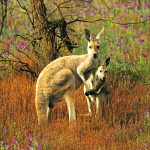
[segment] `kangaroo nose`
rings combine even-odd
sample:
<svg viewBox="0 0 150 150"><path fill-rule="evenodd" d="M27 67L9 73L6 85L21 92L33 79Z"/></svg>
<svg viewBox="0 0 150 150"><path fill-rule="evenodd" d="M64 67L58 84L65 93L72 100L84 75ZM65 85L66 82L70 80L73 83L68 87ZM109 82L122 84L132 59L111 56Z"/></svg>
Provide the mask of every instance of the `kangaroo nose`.
<svg viewBox="0 0 150 150"><path fill-rule="evenodd" d="M97 54L93 54L93 57L96 58L97 58Z"/></svg>
<svg viewBox="0 0 150 150"><path fill-rule="evenodd" d="M103 77L103 81L107 80L105 79L107 78Z"/></svg>

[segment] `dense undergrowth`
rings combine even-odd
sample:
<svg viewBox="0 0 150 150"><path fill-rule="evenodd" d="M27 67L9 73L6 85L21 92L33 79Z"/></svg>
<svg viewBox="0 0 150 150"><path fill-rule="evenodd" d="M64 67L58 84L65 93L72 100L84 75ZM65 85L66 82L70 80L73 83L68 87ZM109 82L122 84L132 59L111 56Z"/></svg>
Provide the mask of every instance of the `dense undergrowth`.
<svg viewBox="0 0 150 150"><path fill-rule="evenodd" d="M108 115L105 120L104 118L87 117L83 116L88 112L85 96L83 94L83 88L82 86L76 91L75 96L76 104L77 120L74 124L69 126L67 109L65 101L59 102L54 109L52 115L51 122L47 126L41 127L37 125L37 119L34 102L35 92L35 83L25 76L21 76L10 78L7 80L0 82L0 93L1 97L0 102L0 119L1 117L0 126L0 133L1 149L61 149L59 150L66 149L109 149L125 149L123 150L131 149L135 150L136 149L144 148L148 150L150 147L150 104L149 99L150 95L149 87L140 82L132 83L130 82L130 78L123 79L122 76L117 75L117 78L114 73L109 75L110 83L111 87L113 91L113 99L112 99L114 114L114 124L112 125ZM109 108L105 104L106 114Z"/></svg>

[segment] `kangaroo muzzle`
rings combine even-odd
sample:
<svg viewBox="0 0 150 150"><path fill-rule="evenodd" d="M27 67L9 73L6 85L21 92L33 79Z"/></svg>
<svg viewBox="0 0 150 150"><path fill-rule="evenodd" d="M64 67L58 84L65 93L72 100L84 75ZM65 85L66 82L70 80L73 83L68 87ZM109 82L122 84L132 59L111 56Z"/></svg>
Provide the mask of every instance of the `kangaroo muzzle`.
<svg viewBox="0 0 150 150"><path fill-rule="evenodd" d="M97 54L96 53L92 55L94 56L92 57L97 58Z"/></svg>

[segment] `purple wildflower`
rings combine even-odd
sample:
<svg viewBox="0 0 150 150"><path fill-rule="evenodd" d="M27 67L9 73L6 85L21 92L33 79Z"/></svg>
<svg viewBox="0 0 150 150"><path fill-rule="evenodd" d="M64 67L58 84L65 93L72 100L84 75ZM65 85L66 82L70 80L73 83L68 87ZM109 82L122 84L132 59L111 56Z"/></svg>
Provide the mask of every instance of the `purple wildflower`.
<svg viewBox="0 0 150 150"><path fill-rule="evenodd" d="M114 3L111 3L110 6L113 7L114 7Z"/></svg>
<svg viewBox="0 0 150 150"><path fill-rule="evenodd" d="M17 144L17 141L15 140L13 140L11 144L6 146L8 148L6 149L11 149L9 148Z"/></svg>
<svg viewBox="0 0 150 150"><path fill-rule="evenodd" d="M144 16L142 15L140 15L140 18L144 18Z"/></svg>
<svg viewBox="0 0 150 150"><path fill-rule="evenodd" d="M145 40L143 39L141 39L139 41L141 45Z"/></svg>
<svg viewBox="0 0 150 150"><path fill-rule="evenodd" d="M127 1L126 3L125 1L124 6L127 7L128 5Z"/></svg>
<svg viewBox="0 0 150 150"><path fill-rule="evenodd" d="M145 18L150 19L150 15Z"/></svg>
<svg viewBox="0 0 150 150"><path fill-rule="evenodd" d="M18 48L18 49L22 49L25 45L25 43L23 41L19 43Z"/></svg>
<svg viewBox="0 0 150 150"><path fill-rule="evenodd" d="M9 55L9 51L7 51L6 50L5 55Z"/></svg>
<svg viewBox="0 0 150 150"><path fill-rule="evenodd" d="M121 46L121 41L119 40L117 44L117 47L120 48Z"/></svg>
<svg viewBox="0 0 150 150"><path fill-rule="evenodd" d="M145 58L149 57L149 54L142 53L144 54L141 55Z"/></svg>
<svg viewBox="0 0 150 150"><path fill-rule="evenodd" d="M12 43L12 38L11 37L7 37L8 42L9 40L10 46Z"/></svg>
<svg viewBox="0 0 150 150"><path fill-rule="evenodd" d="M85 1L84 4L86 7L89 6L89 2Z"/></svg>
<svg viewBox="0 0 150 150"><path fill-rule="evenodd" d="M134 4L136 5L136 0L134 0Z"/></svg>
<svg viewBox="0 0 150 150"><path fill-rule="evenodd" d="M149 3L145 3L144 6L145 8L149 8L150 6L150 4Z"/></svg>
<svg viewBox="0 0 150 150"><path fill-rule="evenodd" d="M141 6L139 4L137 7L137 10L141 10Z"/></svg>
<svg viewBox="0 0 150 150"><path fill-rule="evenodd" d="M12 142L12 145L14 145L18 143L17 140L14 139Z"/></svg>
<svg viewBox="0 0 150 150"><path fill-rule="evenodd" d="M143 150L142 145L139 150Z"/></svg>
<svg viewBox="0 0 150 150"><path fill-rule="evenodd" d="M95 7L93 7L92 10L90 10L89 14L90 12L90 16L94 16L95 14Z"/></svg>
<svg viewBox="0 0 150 150"><path fill-rule="evenodd" d="M116 0L116 4L119 4L118 0L117 2Z"/></svg>
<svg viewBox="0 0 150 150"><path fill-rule="evenodd" d="M125 28L127 29L131 26L128 24L124 26L126 27Z"/></svg>
<svg viewBox="0 0 150 150"><path fill-rule="evenodd" d="M28 142L28 146L31 147L33 144L32 140L29 140Z"/></svg>
<svg viewBox="0 0 150 150"><path fill-rule="evenodd" d="M33 137L33 132L31 131L29 131L28 134L29 137Z"/></svg>
<svg viewBox="0 0 150 150"><path fill-rule="evenodd" d="M121 21L119 18L117 21L120 25Z"/></svg>
<svg viewBox="0 0 150 150"><path fill-rule="evenodd" d="M150 148L148 143L145 143L145 149L148 150L150 149L148 148Z"/></svg>
<svg viewBox="0 0 150 150"><path fill-rule="evenodd" d="M12 40L11 37L7 37L7 40L11 41Z"/></svg>
<svg viewBox="0 0 150 150"><path fill-rule="evenodd" d="M36 142L37 148L37 150L40 150L41 148L40 142L38 141Z"/></svg>
<svg viewBox="0 0 150 150"><path fill-rule="evenodd" d="M85 13L88 17L89 14L89 11L85 11Z"/></svg>
<svg viewBox="0 0 150 150"><path fill-rule="evenodd" d="M140 35L144 34L144 32L140 32Z"/></svg>

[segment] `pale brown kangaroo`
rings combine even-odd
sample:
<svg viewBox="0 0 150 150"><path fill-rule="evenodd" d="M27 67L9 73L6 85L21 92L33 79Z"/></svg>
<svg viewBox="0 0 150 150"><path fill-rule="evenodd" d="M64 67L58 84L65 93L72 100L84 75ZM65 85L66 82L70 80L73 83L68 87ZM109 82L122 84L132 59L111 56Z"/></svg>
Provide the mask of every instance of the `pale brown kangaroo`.
<svg viewBox="0 0 150 150"><path fill-rule="evenodd" d="M89 30L85 29L84 32L86 41L87 39L88 45L87 50L88 54L82 55L74 55L62 57L57 59L53 61L44 68L40 74L37 80L36 87L36 94L35 103L38 119L38 124L40 125L49 123L48 122L48 118L50 111L54 106L61 98L65 99L67 104L69 115L69 121L73 121L76 120L74 93L75 91L83 82L86 87L86 80L94 69L98 67L100 63L99 53L100 45L100 37L104 30L104 28L102 28L102 29L99 33L95 38L91 36Z"/></svg>
<svg viewBox="0 0 150 150"><path fill-rule="evenodd" d="M95 98L96 100L96 113L97 115L102 114L102 117L106 116L105 115L104 102L103 95L105 96L107 104L109 104L110 107L111 115L114 115L111 113L113 113L111 100L112 98L112 92L107 81L107 68L109 64L110 60L110 57L108 57L105 61L105 63L100 65L97 70L93 71L90 76L88 80L87 81L87 85L88 89L87 90L85 86L84 88L84 92L86 96L88 106L89 116L92 116L93 111L92 110L92 103L95 102ZM100 113L100 108L101 108L101 112ZM101 103L101 107L100 106Z"/></svg>

